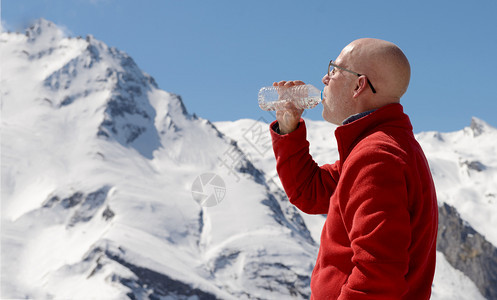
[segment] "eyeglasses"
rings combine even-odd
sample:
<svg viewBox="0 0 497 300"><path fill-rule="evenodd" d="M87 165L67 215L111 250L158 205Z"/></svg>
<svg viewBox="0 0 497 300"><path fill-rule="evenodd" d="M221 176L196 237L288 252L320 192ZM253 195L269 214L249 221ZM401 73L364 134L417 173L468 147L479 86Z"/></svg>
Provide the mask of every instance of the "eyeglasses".
<svg viewBox="0 0 497 300"><path fill-rule="evenodd" d="M330 78L335 67L342 70L356 75L359 77L364 75L365 76L366 76L367 82L371 89L373 93L376 93L376 91L370 81L366 75L358 73L347 69L339 66L332 62L334 61L332 60L331 59L328 68L328 75Z"/></svg>

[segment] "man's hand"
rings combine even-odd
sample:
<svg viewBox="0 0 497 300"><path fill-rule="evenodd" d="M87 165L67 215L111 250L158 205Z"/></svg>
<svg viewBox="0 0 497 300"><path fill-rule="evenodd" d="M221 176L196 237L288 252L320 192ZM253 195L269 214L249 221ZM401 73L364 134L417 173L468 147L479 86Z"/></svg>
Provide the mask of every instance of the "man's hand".
<svg viewBox="0 0 497 300"><path fill-rule="evenodd" d="M302 114L304 110L297 108L292 102L286 102L284 109L276 111L276 117L278 121L279 126L280 134L286 134L291 132L295 130L299 123ZM286 81L274 82L272 86L276 86L285 88L289 88L296 85L304 85L305 83L299 80L295 81Z"/></svg>

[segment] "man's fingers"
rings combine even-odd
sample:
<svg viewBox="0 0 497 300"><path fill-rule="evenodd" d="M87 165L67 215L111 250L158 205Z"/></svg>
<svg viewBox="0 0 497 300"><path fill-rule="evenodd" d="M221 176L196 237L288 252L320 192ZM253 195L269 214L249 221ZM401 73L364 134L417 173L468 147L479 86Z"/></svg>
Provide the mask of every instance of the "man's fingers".
<svg viewBox="0 0 497 300"><path fill-rule="evenodd" d="M273 82L273 86L279 86L290 87L296 85L302 85L306 84L302 81L300 80L296 80L294 81L285 81Z"/></svg>

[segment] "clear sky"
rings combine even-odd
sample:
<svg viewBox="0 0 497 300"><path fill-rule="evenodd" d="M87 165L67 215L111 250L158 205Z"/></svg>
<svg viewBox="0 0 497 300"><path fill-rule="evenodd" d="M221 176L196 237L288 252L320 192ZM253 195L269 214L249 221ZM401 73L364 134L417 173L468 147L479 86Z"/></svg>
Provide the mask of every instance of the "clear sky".
<svg viewBox="0 0 497 300"><path fill-rule="evenodd" d="M271 120L271 115L259 109L257 102L258 89L280 80L302 80L322 89L321 81L330 59L335 59L343 47L353 40L362 37L374 37L392 41L403 49L411 63L412 74L410 87L402 102L413 123L415 132L432 130L443 131L455 131L469 125L472 116L480 118L497 128L497 0L467 1L454 0L418 1L387 0L383 1L360 0L352 1L309 0L305 1L257 0L246 1L232 0L142 0L2 0L2 25L4 29L23 32L32 20L42 17L66 29L71 36L85 36L89 34L128 53L144 71L153 76L161 89L181 95L189 112L212 121L236 120L246 118ZM322 109L321 105L305 114L307 118L320 120Z"/></svg>

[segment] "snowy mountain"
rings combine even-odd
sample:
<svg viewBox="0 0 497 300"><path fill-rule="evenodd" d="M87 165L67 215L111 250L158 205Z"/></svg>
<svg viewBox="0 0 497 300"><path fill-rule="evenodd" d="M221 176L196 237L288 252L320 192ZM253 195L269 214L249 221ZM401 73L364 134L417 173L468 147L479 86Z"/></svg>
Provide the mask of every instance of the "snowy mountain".
<svg viewBox="0 0 497 300"><path fill-rule="evenodd" d="M149 75L143 73L128 55L89 36L85 39L68 38L51 22L39 20L23 34L2 33L0 37L2 62L2 256L1 298L70 299L156 299L169 296L175 299L200 299L305 298L310 295L309 282L317 247L299 214L284 200L284 195L273 182L267 182L264 173L254 167L232 140L220 133L210 122L188 114L179 96L160 90ZM210 208L198 204L214 192L219 204ZM209 182L213 178L208 174L217 174L224 188ZM192 186L198 177L203 180L199 186ZM205 192L192 191L203 187Z"/></svg>
<svg viewBox="0 0 497 300"><path fill-rule="evenodd" d="M1 281L0 298L72 299L307 299L310 294L309 281L317 253L323 217L303 215L289 204L277 178L267 125L272 116L262 112L259 120L213 123L188 113L180 96L160 90L152 77L144 73L127 54L89 36L85 39L68 37L51 22L39 19L24 34L3 32L0 36L2 129L1 134ZM494 297L496 282L495 225L497 167L495 141L497 130L474 118L471 126L455 133L428 132L418 135L432 166L446 223L440 233L442 238L432 299L481 299ZM308 121L311 152L319 163L334 161L338 157L332 133L335 127L323 122Z"/></svg>

